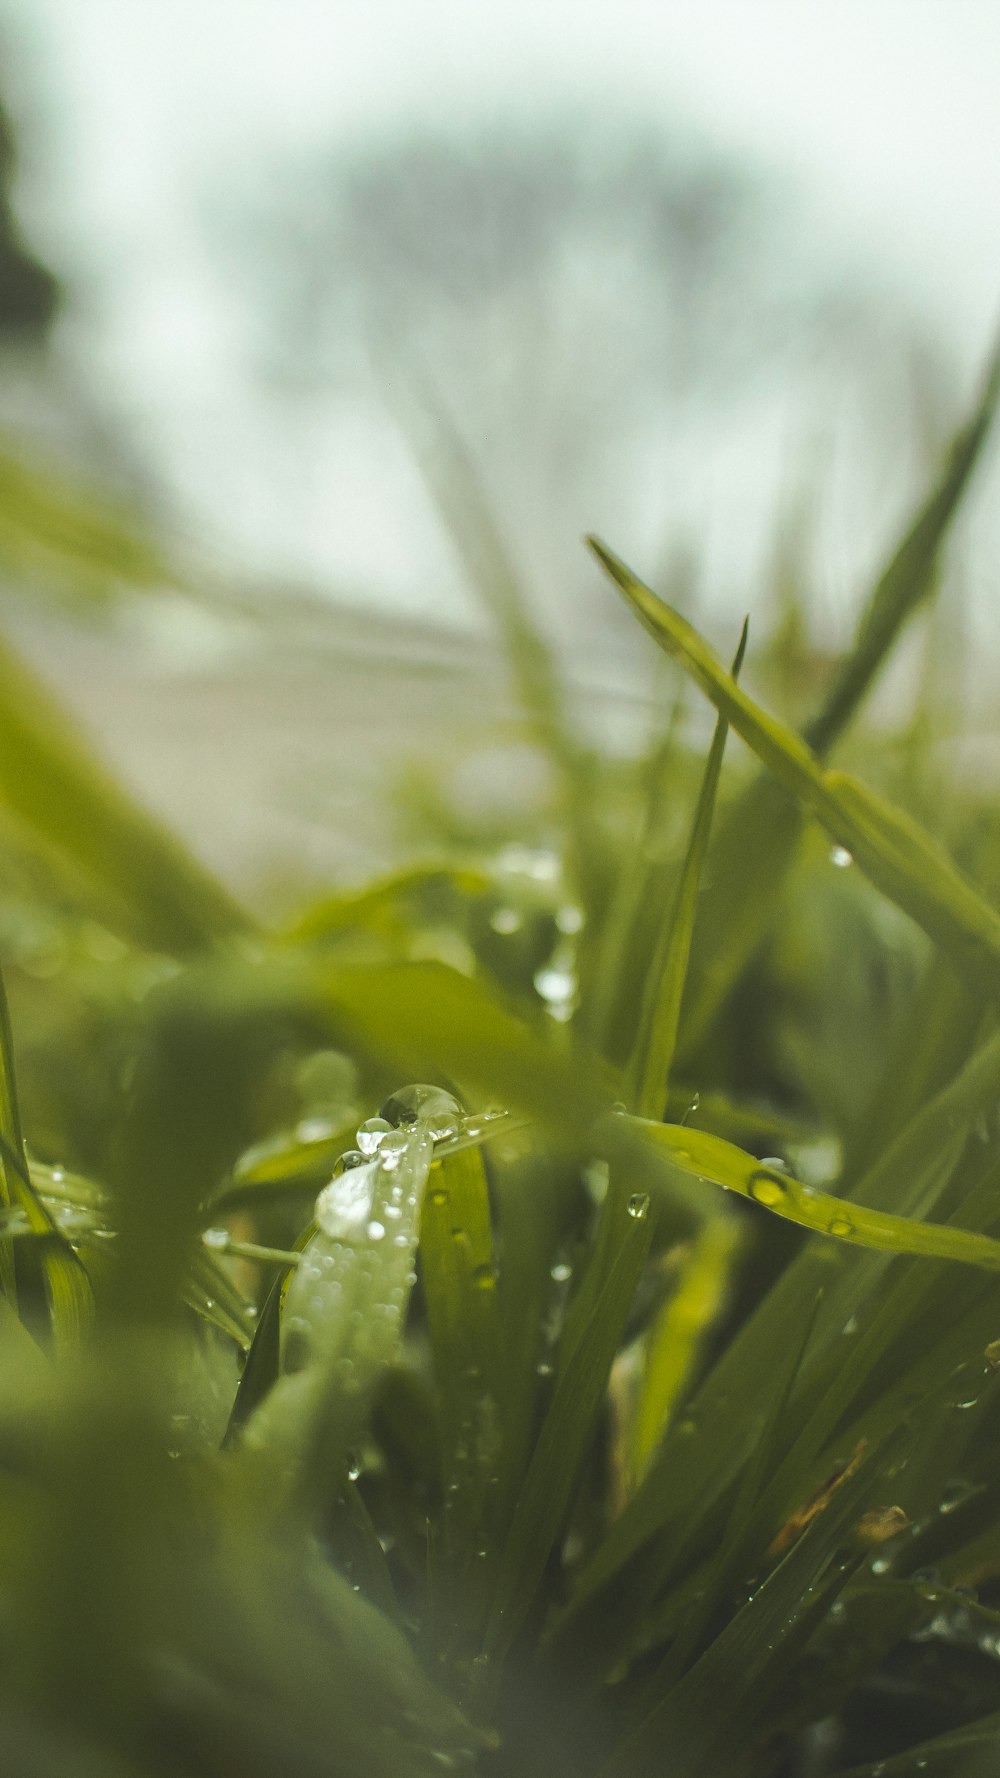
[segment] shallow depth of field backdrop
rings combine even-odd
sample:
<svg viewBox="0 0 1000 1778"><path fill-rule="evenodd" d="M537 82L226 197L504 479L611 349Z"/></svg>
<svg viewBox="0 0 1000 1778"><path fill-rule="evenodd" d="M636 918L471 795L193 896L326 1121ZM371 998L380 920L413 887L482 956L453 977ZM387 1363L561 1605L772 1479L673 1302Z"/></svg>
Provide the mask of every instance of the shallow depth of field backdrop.
<svg viewBox="0 0 1000 1778"><path fill-rule="evenodd" d="M1000 21L986 4L745 4L500 8L173 0L5 0L0 21L0 1769L17 1775L591 1774L598 1778L829 1778L992 1773L1000 1756L1000 1130L1000 796L1000 474L993 435L1000 312Z"/></svg>

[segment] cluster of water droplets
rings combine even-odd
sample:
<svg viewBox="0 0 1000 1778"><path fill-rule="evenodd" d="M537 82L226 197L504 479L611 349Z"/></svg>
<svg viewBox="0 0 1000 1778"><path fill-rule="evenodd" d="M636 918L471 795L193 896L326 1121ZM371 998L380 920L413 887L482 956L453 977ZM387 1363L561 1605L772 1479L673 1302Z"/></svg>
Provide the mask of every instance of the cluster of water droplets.
<svg viewBox="0 0 1000 1778"><path fill-rule="evenodd" d="M507 1111L498 1107L466 1115L454 1096L441 1087L418 1083L400 1088L356 1130L355 1146L339 1155L331 1178L315 1200L316 1233L301 1256L286 1293L282 1323L283 1367L298 1371L314 1357L328 1356L349 1331L349 1347L380 1348L398 1336L413 1281L421 1206L433 1160L478 1143L512 1120ZM345 1361L342 1379L346 1386L352 1379Z"/></svg>

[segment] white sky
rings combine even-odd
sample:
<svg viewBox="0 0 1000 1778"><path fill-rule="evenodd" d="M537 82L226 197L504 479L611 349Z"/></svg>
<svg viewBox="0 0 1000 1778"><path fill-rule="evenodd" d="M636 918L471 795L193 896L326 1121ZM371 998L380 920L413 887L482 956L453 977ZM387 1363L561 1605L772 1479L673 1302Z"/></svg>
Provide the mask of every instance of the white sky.
<svg viewBox="0 0 1000 1778"><path fill-rule="evenodd" d="M100 266L102 281L80 312L75 339L191 507L195 523L198 485L210 480L222 530L236 555L291 547L275 513L256 498L263 466L239 459L240 366L199 250L195 203L207 180L273 148L286 152L443 113L452 121L564 101L597 120L606 107L664 119L687 118L721 145L794 177L834 236L843 235L845 259L880 264L940 316L967 377L982 360L1000 305L1000 3L985 0L525 0L0 0L22 80L40 149L24 186L38 244L71 275ZM300 568L332 566L317 508L314 532L299 540ZM360 573L372 530L361 512L356 536L341 528L345 566ZM274 483L289 473L278 455L269 470Z"/></svg>

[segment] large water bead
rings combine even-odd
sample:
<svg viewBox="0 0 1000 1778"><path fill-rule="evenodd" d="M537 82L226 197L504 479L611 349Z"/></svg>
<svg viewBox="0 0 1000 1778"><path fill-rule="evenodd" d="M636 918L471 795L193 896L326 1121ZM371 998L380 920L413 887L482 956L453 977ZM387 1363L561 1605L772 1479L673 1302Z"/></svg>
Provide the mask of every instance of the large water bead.
<svg viewBox="0 0 1000 1778"><path fill-rule="evenodd" d="M341 1241L357 1240L363 1237L371 1213L378 1168L377 1160L353 1167L332 1179L317 1197L313 1216L320 1230L331 1239Z"/></svg>
<svg viewBox="0 0 1000 1778"><path fill-rule="evenodd" d="M421 1121L446 1117L457 1119L461 1116L461 1107L455 1096L438 1086L424 1083L417 1083L399 1088L385 1101L380 1110L380 1116L396 1128L405 1128Z"/></svg>

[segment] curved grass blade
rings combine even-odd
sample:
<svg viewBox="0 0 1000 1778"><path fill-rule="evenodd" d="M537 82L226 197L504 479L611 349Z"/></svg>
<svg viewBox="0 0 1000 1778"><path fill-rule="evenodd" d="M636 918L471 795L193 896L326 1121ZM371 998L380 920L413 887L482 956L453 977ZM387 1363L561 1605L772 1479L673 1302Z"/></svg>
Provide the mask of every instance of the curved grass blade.
<svg viewBox="0 0 1000 1778"><path fill-rule="evenodd" d="M711 867L693 947L684 1012L685 1048L696 1046L763 937L779 890L795 858L802 831L802 814L777 784L765 777L755 779L728 809L719 824L711 853ZM907 622L933 590L946 536L979 460L995 415L1000 385L1000 351L990 361L974 410L952 440L940 478L922 503L875 584L861 614L855 638L820 706L803 731L808 745L820 758L827 756L855 714Z"/></svg>
<svg viewBox="0 0 1000 1778"><path fill-rule="evenodd" d="M725 714L719 715L706 764L693 824L670 918L662 927L659 942L649 968L635 1048L629 1070L630 1098L640 1117L658 1117L663 1113L676 1046L680 1015L702 875L729 726ZM730 673L737 680L747 644L749 620L745 620Z"/></svg>
<svg viewBox="0 0 1000 1778"><path fill-rule="evenodd" d="M826 770L805 743L788 727L765 713L728 675L711 649L683 618L662 603L605 546L591 538L591 548L648 629L665 648L680 659L702 689L772 773L816 815L834 842L847 850L876 887L913 918L948 955L961 972L1000 998L1000 916L956 869L942 849L905 814L845 773Z"/></svg>
<svg viewBox="0 0 1000 1778"><path fill-rule="evenodd" d="M892 1253L954 1260L992 1270L1000 1270L1000 1240L943 1224L926 1223L868 1208L801 1183L789 1175L761 1164L756 1158L720 1138L686 1127L644 1122L644 1136L686 1172L747 1197L774 1213L803 1227L857 1245Z"/></svg>

